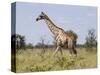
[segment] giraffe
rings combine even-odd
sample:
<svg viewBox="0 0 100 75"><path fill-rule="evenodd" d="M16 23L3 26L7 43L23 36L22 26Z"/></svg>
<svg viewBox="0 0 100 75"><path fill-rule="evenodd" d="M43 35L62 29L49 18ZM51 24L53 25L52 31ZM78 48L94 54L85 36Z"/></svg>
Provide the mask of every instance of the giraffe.
<svg viewBox="0 0 100 75"><path fill-rule="evenodd" d="M55 55L59 50L62 55L63 53L61 48L65 45L67 46L71 55L73 55L77 56L77 52L75 48L76 44L76 42L77 38L73 36L70 36L67 34L66 33L63 29L55 25L49 17L43 12L41 12L41 13L36 19L36 21L43 20L45 21L48 27L54 36L54 39L55 37L57 47L54 53L52 54Z"/></svg>

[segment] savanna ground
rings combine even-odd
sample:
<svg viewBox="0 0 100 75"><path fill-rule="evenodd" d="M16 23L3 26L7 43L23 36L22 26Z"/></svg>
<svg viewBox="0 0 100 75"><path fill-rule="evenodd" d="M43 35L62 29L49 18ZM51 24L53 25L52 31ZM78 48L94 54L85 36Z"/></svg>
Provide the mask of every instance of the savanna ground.
<svg viewBox="0 0 100 75"><path fill-rule="evenodd" d="M71 57L68 50L63 49L63 55L61 56L62 55L58 52L55 56L56 57L52 57L52 55L54 51L54 50L55 49L51 48L46 49L46 52L44 53L40 52L43 50L36 48L33 49L22 50L18 50L17 52L16 57L16 72L32 72L36 71L34 72L41 71L50 71L63 70L78 69L92 68L96 68L97 66L97 52L95 51L96 49L94 48L94 51L90 52L88 52L87 53L86 48L77 48L78 55L76 56L78 57Z"/></svg>

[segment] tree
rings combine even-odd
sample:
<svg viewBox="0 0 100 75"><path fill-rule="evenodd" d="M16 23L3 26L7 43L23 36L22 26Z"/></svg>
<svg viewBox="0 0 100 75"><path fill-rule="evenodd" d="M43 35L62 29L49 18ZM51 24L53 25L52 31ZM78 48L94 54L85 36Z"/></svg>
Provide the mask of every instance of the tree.
<svg viewBox="0 0 100 75"><path fill-rule="evenodd" d="M70 30L68 31L66 31L66 33L69 37L73 36L75 40L76 39L78 38L78 37L76 33L74 31Z"/></svg>
<svg viewBox="0 0 100 75"><path fill-rule="evenodd" d="M25 36L21 36L20 39L21 49L25 49Z"/></svg>
<svg viewBox="0 0 100 75"><path fill-rule="evenodd" d="M90 29L89 31L88 29L88 35L87 35L85 44L86 48L92 48L90 49L87 50L92 50L93 47L96 47L97 45L97 43L95 31L94 29Z"/></svg>
<svg viewBox="0 0 100 75"><path fill-rule="evenodd" d="M24 36L17 34L16 35L16 48L19 49L25 49L25 36Z"/></svg>
<svg viewBox="0 0 100 75"><path fill-rule="evenodd" d="M30 42L27 46L28 49L33 49L33 44L31 43Z"/></svg>
<svg viewBox="0 0 100 75"><path fill-rule="evenodd" d="M47 47L48 48L49 47L49 43L48 45L49 41L46 41L44 37L40 37L40 41L35 45L35 48L41 48L41 53L45 53Z"/></svg>
<svg viewBox="0 0 100 75"><path fill-rule="evenodd" d="M40 39L41 48L43 49L42 52L44 55L45 51L45 40L42 36Z"/></svg>
<svg viewBox="0 0 100 75"><path fill-rule="evenodd" d="M16 41L15 39L16 43L16 48L19 49L20 49L21 45L20 40L21 42L20 38L22 37L18 34L16 34Z"/></svg>

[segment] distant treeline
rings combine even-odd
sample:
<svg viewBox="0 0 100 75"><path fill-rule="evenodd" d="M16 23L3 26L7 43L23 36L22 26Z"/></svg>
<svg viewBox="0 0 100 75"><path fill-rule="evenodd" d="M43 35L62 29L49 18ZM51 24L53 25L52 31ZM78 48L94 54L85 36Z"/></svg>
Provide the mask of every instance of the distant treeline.
<svg viewBox="0 0 100 75"><path fill-rule="evenodd" d="M27 49L31 48L29 49L38 48L52 48L56 47L56 44L54 40L52 45L47 43L45 43L45 39L43 38L44 37L40 38L40 42L39 42L35 45L31 44L33 43L26 44L26 40L24 35L16 34L15 34L11 36L11 47L14 48L19 49L17 50L21 49L25 49L23 50ZM97 42L96 38L95 31L94 29L90 29L88 32L87 36L86 37L85 43L83 44L77 44L76 47L85 47L86 48L97 47ZM74 32L71 31L70 35L74 35ZM76 32L75 35L76 36L77 36ZM65 47L66 47L66 46L65 45Z"/></svg>

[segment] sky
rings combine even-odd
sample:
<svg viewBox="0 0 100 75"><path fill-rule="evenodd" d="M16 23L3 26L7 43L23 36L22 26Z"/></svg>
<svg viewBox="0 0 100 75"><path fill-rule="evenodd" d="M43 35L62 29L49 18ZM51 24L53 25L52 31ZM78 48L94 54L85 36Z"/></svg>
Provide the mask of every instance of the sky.
<svg viewBox="0 0 100 75"><path fill-rule="evenodd" d="M83 44L85 43L85 39L87 35L89 29L95 29L96 34L97 32L97 7L88 6L84 6L68 5L51 4L35 3L19 2L17 2L16 5L16 33L19 34L24 35L25 37L26 42L27 44L30 43L34 44L34 45L40 42L42 40L40 40L41 38L45 39L45 43L52 44L53 40L53 35L50 31L48 27L45 22L45 21L42 20L37 22L36 19L40 14L42 12L46 13L49 17L54 23L55 24L59 27L65 30L66 31L71 30L75 32L78 36L77 43L79 44Z"/></svg>

